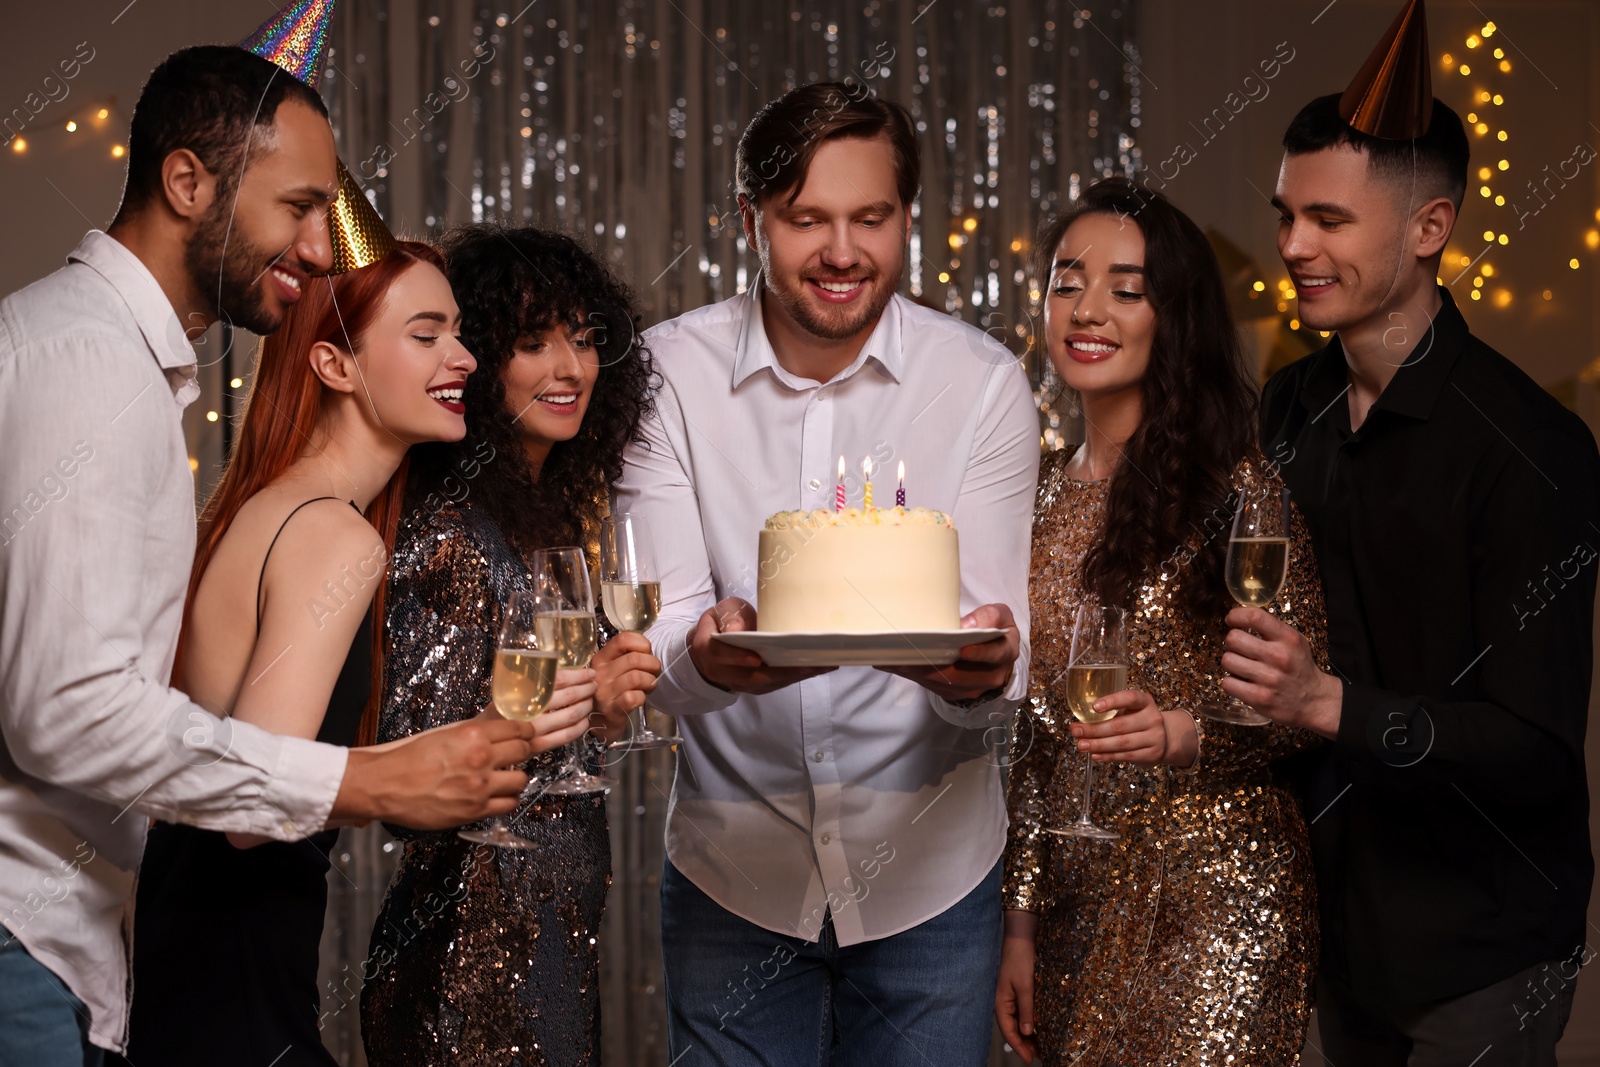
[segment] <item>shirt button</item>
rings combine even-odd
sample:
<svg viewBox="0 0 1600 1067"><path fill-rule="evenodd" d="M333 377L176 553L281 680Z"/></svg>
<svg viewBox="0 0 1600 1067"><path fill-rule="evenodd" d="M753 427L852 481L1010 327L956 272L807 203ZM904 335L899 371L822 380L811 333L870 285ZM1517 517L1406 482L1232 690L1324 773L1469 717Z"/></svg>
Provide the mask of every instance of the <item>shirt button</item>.
<svg viewBox="0 0 1600 1067"><path fill-rule="evenodd" d="M819 763L823 761L825 757L825 754L824 750L817 750L814 755L814 761Z"/></svg>
<svg viewBox="0 0 1600 1067"><path fill-rule="evenodd" d="M831 839L831 834L827 833L821 834L820 840L821 844L826 845L830 843Z"/></svg>
<svg viewBox="0 0 1600 1067"><path fill-rule="evenodd" d="M808 488L813 491L819 490L821 487L821 483L819 479L813 478L808 483Z"/></svg>

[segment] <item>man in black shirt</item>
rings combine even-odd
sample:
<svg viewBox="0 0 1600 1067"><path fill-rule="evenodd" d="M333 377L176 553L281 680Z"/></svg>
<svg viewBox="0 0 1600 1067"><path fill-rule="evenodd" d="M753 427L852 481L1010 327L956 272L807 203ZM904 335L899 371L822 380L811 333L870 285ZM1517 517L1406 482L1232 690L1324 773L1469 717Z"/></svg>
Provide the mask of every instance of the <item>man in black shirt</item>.
<svg viewBox="0 0 1600 1067"><path fill-rule="evenodd" d="M1466 186L1468 147L1460 119L1427 91L1432 113L1402 137L1370 135L1352 127L1337 95L1314 100L1290 124L1274 204L1282 214L1278 241L1308 327L1337 332L1329 346L1286 368L1267 384L1262 409L1263 450L1278 465L1309 525L1325 585L1332 673L1318 669L1299 634L1261 610L1230 612L1223 688L1278 721L1312 730L1330 741L1300 761L1323 919L1317 1017L1329 1062L1342 1065L1550 1064L1570 1007L1578 967L1586 962L1585 913L1593 876L1583 749L1592 663L1592 623L1600 529L1600 457L1588 428L1505 358L1474 337L1436 274Z"/></svg>

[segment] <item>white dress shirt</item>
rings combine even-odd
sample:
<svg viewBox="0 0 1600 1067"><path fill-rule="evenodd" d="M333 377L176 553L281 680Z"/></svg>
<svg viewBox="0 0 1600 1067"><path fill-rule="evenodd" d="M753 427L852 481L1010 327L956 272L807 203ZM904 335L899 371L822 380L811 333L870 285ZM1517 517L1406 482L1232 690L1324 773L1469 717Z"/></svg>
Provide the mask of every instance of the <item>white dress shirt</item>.
<svg viewBox="0 0 1600 1067"><path fill-rule="evenodd" d="M87 1004L94 1044L121 1051L126 1041L133 890L149 817L291 840L323 827L344 773L347 750L267 733L247 724L216 720L168 685L196 543L194 483L181 426L181 410L199 395L194 352L157 280L132 253L105 233L90 231L60 271L0 301L0 649L0 923Z"/></svg>
<svg viewBox="0 0 1600 1067"><path fill-rule="evenodd" d="M968 325L895 296L854 363L826 384L792 375L779 366L763 325L759 282L750 292L660 324L645 335L664 385L638 442L629 448L615 508L647 518L663 588L663 616L647 633L666 667L651 705L677 716L683 738L667 826L667 853L676 868L725 909L765 928L815 941L830 909L840 945L885 938L944 912L979 884L1003 852L1006 820L997 749L1027 685L1029 539L1040 448L1037 418L1024 372L1013 353ZM860 460L873 455L875 504L893 505L897 463L905 461L907 504L947 511L959 535L962 613L988 602L1008 604L1023 636L1014 674L1003 695L977 707L953 706L912 681L868 667L843 668L762 696L734 695L704 681L686 652L686 640L704 610L732 595L756 603L757 534L774 511L833 507L839 455L852 465L851 503L861 504Z"/></svg>

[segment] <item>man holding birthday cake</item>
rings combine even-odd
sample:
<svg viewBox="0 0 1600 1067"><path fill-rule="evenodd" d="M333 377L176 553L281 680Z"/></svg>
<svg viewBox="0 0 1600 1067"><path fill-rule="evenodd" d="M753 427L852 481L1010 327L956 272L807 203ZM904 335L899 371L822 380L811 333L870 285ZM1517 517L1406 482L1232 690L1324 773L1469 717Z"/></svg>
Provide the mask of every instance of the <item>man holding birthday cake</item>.
<svg viewBox="0 0 1600 1067"><path fill-rule="evenodd" d="M833 1046L837 1063L985 1063L991 1027L985 991L994 987L1000 942L1000 861L1006 824L997 745L1026 689L1028 544L1038 462L1038 430L1029 385L1015 356L978 330L898 296L920 166L910 116L858 84L822 83L796 88L758 112L738 144L739 205L746 234L763 266L748 292L659 325L647 337L663 380L656 410L629 451L615 510L644 518L656 543L664 609L648 634L666 667L652 703L677 716L684 741L668 819L662 919L672 1058L687 1063L811 1063Z"/></svg>

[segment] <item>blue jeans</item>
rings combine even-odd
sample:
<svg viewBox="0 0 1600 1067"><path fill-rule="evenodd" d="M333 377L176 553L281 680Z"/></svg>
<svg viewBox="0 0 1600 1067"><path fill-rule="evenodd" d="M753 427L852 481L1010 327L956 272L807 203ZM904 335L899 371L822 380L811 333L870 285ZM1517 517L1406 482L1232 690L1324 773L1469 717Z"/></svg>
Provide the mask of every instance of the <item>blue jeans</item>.
<svg viewBox="0 0 1600 1067"><path fill-rule="evenodd" d="M0 1065L7 1067L99 1067L104 1053L88 1041L89 1014L84 1005L53 972L37 961L9 931L0 926Z"/></svg>
<svg viewBox="0 0 1600 1067"><path fill-rule="evenodd" d="M662 882L662 938L669 1021L669 1058L674 1067L819 1067L981 1067L988 1059L1002 930L1001 865L997 864L977 888L938 916L891 937L847 946L838 945L830 917L815 943L776 933L734 916L703 893L667 861Z"/></svg>

